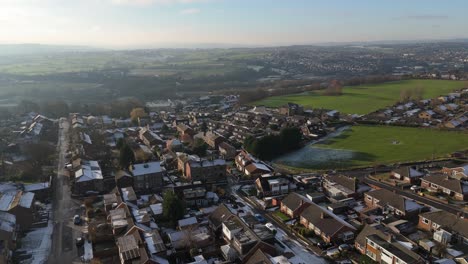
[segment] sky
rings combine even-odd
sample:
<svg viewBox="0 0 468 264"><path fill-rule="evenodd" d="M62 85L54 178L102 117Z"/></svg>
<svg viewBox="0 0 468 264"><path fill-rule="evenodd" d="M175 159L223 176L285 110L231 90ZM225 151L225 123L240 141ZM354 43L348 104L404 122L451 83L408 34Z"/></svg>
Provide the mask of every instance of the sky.
<svg viewBox="0 0 468 264"><path fill-rule="evenodd" d="M463 0L270 0L66 0L0 0L0 44L28 43L82 45L113 48L150 47L169 47L208 44L240 46L262 46L367 41L449 39L458 38L468 38L468 25L465 12L468 8L468 1Z"/></svg>

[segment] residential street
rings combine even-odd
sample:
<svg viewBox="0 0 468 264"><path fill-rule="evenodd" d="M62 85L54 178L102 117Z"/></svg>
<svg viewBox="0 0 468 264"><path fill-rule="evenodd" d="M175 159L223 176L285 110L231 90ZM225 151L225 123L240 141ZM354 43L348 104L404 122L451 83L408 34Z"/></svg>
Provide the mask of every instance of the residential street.
<svg viewBox="0 0 468 264"><path fill-rule="evenodd" d="M72 199L70 195L70 190L67 177L64 173L64 168L66 161L66 153L68 149L68 140L69 124L67 120L63 118L60 121L59 135L57 148L58 152L58 162L57 175L53 183L53 213L54 229L52 243L52 250L47 263L80 263L80 260L77 249L74 243L74 238L81 234L80 226L74 226L72 219L74 215L79 213L80 209L80 203Z"/></svg>
<svg viewBox="0 0 468 264"><path fill-rule="evenodd" d="M284 244L290 251L296 255L296 261L301 262L301 259L305 263L328 263L325 259L321 258L318 253L311 250L313 247L309 241L305 241L297 236L292 232L286 228L284 224L280 223L273 218L267 213L264 210L258 209L256 204L247 197L240 195L237 192L240 185L232 185L232 181L228 181L229 189L232 195L236 197L238 200L242 200L247 205L244 208L246 212L251 211L249 212L255 214L257 213L262 215L266 219L270 222L274 224L277 229L276 239Z"/></svg>
<svg viewBox="0 0 468 264"><path fill-rule="evenodd" d="M468 214L462 210L459 206L456 206L448 204L441 203L436 201L416 194L412 192L407 190L403 190L397 187L391 186L387 184L382 183L366 177L364 180L365 183L389 190L417 201L424 204L455 214L461 214L466 218Z"/></svg>

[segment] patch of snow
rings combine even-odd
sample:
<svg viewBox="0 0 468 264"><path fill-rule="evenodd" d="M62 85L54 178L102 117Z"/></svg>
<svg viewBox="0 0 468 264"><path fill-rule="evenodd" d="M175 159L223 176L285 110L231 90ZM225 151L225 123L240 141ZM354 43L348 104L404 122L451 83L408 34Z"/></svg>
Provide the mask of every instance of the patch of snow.
<svg viewBox="0 0 468 264"><path fill-rule="evenodd" d="M46 263L50 252L52 240L53 224L52 220L49 220L47 227L34 229L26 234L26 235L22 240L22 247L18 250L23 250L31 254L32 258L23 261L22 263L39 264Z"/></svg>

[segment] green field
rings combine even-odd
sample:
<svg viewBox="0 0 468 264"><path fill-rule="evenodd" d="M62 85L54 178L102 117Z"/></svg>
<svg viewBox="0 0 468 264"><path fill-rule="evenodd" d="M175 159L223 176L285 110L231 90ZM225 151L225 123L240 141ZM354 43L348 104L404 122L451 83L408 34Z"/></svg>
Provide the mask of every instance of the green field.
<svg viewBox="0 0 468 264"><path fill-rule="evenodd" d="M468 149L468 134L463 132L453 132L428 129L400 127L368 126L355 126L350 129L345 131L340 135L321 144L315 145L316 147L336 149L352 150L355 154L352 160L352 166L359 166L379 163L384 164L400 162L430 160L433 156L436 158L445 157L454 152L459 150Z"/></svg>
<svg viewBox="0 0 468 264"><path fill-rule="evenodd" d="M429 160L447 157L452 153L456 151L468 149L468 133L460 132L453 132L430 129L413 128L390 126L354 126L345 130L340 134L321 143L308 145L294 152L289 153L277 158L273 161L276 166L296 173L305 170L338 169L344 169L377 165Z"/></svg>
<svg viewBox="0 0 468 264"><path fill-rule="evenodd" d="M300 104L307 108L316 108L335 109L344 113L357 114L366 114L394 104L399 101L401 89L409 89L419 87L423 88L423 98L434 98L438 96L446 94L456 89L463 88L465 82L442 80L404 80L406 81L391 82L382 84L344 87L342 96L327 96L323 95L323 91L318 91L296 94L270 97L254 103L254 105L263 105L271 107L276 107L281 106L289 102Z"/></svg>

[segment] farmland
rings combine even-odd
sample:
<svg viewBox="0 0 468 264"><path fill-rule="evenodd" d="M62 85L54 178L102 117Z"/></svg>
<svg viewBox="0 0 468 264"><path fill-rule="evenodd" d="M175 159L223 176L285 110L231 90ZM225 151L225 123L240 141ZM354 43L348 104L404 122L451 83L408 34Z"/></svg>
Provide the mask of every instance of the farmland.
<svg viewBox="0 0 468 264"><path fill-rule="evenodd" d="M335 109L344 113L357 114L366 114L394 104L399 101L402 89L421 88L423 91L423 98L432 98L446 94L456 89L463 88L464 84L463 82L443 80L406 80L404 81L392 82L380 84L344 87L342 96L325 96L322 91L315 91L297 94L270 97L254 103L254 105L263 105L271 107L277 107L290 102L296 103L302 105L306 108L316 108Z"/></svg>
<svg viewBox="0 0 468 264"><path fill-rule="evenodd" d="M312 169L345 168L354 167L369 166L379 164L389 164L401 162L418 161L429 160L433 158L440 158L447 157L450 153L467 148L468 144L468 134L464 132L452 132L436 130L401 127L369 126L354 126L339 135L319 144L307 146L295 153L291 153L275 161L279 164L291 167L296 167ZM322 155L324 159L319 159Z"/></svg>

